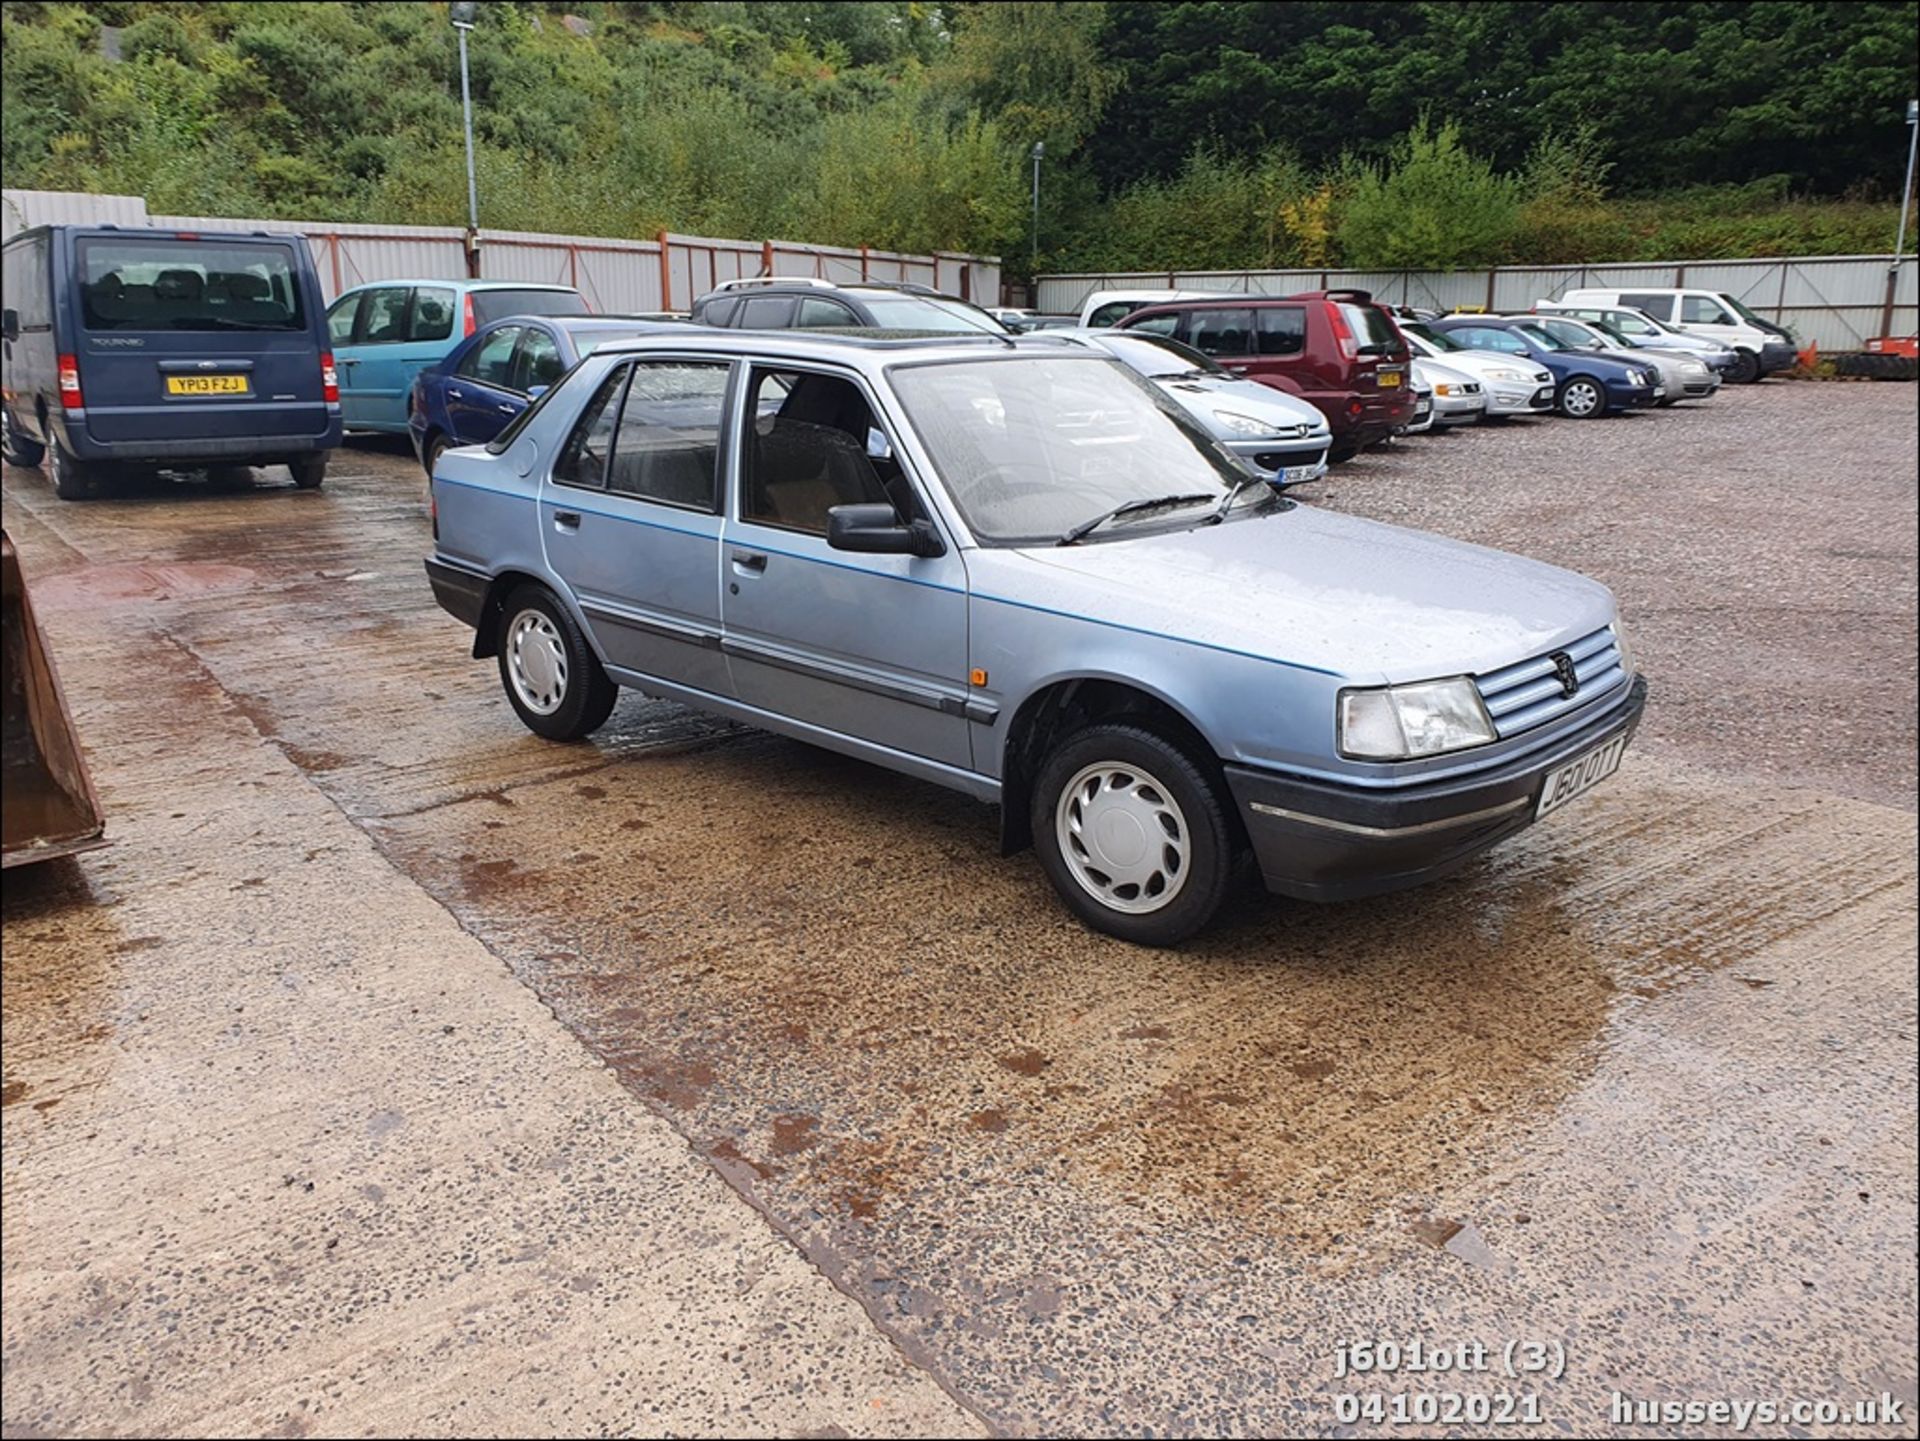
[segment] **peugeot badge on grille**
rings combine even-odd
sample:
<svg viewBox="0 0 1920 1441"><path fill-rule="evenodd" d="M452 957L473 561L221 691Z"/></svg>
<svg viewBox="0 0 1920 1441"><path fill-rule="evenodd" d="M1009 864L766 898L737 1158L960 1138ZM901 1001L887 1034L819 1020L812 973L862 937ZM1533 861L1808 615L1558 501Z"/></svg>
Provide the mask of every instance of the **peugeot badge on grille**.
<svg viewBox="0 0 1920 1441"><path fill-rule="evenodd" d="M1580 682L1575 664L1567 652L1553 652L1549 657L1562 689L1564 697L1571 698L1578 693Z"/></svg>

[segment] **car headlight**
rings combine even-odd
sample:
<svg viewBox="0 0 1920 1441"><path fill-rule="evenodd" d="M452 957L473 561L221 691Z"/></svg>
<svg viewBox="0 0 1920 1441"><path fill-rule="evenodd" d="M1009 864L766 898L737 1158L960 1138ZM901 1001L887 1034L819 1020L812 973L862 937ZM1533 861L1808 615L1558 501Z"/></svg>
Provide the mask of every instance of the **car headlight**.
<svg viewBox="0 0 1920 1441"><path fill-rule="evenodd" d="M1337 746L1343 755L1359 759L1396 760L1429 756L1493 742L1498 737L1472 679L1463 677L1373 689L1346 689L1339 693Z"/></svg>
<svg viewBox="0 0 1920 1441"><path fill-rule="evenodd" d="M1273 424L1236 413L1215 411L1213 416L1221 425L1237 434L1250 437L1269 437L1275 434L1276 428Z"/></svg>
<svg viewBox="0 0 1920 1441"><path fill-rule="evenodd" d="M1637 386L1646 384L1646 378L1644 372L1636 369L1629 369L1626 374L1627 382L1632 385Z"/></svg>
<svg viewBox="0 0 1920 1441"><path fill-rule="evenodd" d="M1486 372L1490 378L1500 381L1525 383L1530 379L1527 373L1516 369L1497 367Z"/></svg>
<svg viewBox="0 0 1920 1441"><path fill-rule="evenodd" d="M1682 363L1681 369L1684 374L1697 377L1706 375L1709 371L1704 364L1694 361L1687 361Z"/></svg>

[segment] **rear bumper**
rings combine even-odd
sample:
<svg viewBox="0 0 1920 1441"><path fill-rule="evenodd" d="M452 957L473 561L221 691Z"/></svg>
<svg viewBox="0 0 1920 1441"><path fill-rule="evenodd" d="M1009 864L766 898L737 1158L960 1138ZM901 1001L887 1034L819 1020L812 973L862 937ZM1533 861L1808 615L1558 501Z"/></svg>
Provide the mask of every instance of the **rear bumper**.
<svg viewBox="0 0 1920 1441"><path fill-rule="evenodd" d="M1301 899L1335 901L1379 894L1416 885L1451 872L1482 851L1530 825L1546 776L1560 765L1636 729L1645 706L1646 681L1636 677L1623 701L1543 750L1484 773L1462 779L1383 792L1299 778L1244 766L1227 765L1225 773L1269 890Z"/></svg>
<svg viewBox="0 0 1920 1441"><path fill-rule="evenodd" d="M435 557L429 557L423 562L437 603L451 615L470 627L477 629L484 614L485 600L492 582L485 574Z"/></svg>
<svg viewBox="0 0 1920 1441"><path fill-rule="evenodd" d="M70 454L83 461L191 465L197 463L270 464L339 447L342 437L342 421L337 407L329 406L325 428L312 433L102 441L88 434L84 411L69 412L53 420Z"/></svg>

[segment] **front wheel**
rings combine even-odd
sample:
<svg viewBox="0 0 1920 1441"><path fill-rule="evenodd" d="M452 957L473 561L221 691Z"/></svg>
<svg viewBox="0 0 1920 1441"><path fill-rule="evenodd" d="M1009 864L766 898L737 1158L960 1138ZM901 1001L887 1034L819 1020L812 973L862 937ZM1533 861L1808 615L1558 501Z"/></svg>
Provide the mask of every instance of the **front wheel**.
<svg viewBox="0 0 1920 1441"><path fill-rule="evenodd" d="M571 615L545 588L526 584L512 593L502 609L497 661L503 686L513 707L527 728L544 738L563 741L584 738L606 721L616 703L618 688L606 674Z"/></svg>
<svg viewBox="0 0 1920 1441"><path fill-rule="evenodd" d="M1090 927L1129 942L1150 946L1174 946L1198 932L1216 913L1233 872L1232 837L1218 782L1202 763L1156 733L1134 725L1103 722L1068 736L1045 760L1033 790L1031 825L1042 866L1065 905Z"/></svg>
<svg viewBox="0 0 1920 1441"><path fill-rule="evenodd" d="M1749 350L1736 349L1737 364L1727 378L1733 384L1753 384L1761 381L1762 373L1758 356Z"/></svg>
<svg viewBox="0 0 1920 1441"><path fill-rule="evenodd" d="M1604 414L1606 407L1605 391L1600 382L1588 376L1575 376L1563 384L1556 401L1561 415L1576 419L1590 419Z"/></svg>
<svg viewBox="0 0 1920 1441"><path fill-rule="evenodd" d="M324 452L320 454L302 457L289 462L288 467L296 487L303 489L318 489L323 482L329 458Z"/></svg>
<svg viewBox="0 0 1920 1441"><path fill-rule="evenodd" d="M10 413L5 407L0 406L0 456L9 464L24 468L34 468L40 465L44 455L45 446L29 440L18 433Z"/></svg>

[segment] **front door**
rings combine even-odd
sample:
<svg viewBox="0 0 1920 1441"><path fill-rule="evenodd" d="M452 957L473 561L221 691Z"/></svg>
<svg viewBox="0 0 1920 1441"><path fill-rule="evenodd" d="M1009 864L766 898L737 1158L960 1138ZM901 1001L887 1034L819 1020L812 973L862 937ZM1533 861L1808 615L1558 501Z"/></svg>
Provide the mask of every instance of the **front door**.
<svg viewBox="0 0 1920 1441"><path fill-rule="evenodd" d="M972 769L968 700L966 579L964 563L952 545L940 557L846 553L827 545L828 511L837 504L888 503L904 518L930 518L905 474L865 389L851 376L828 371L756 367L749 376L736 481L722 542L721 571L725 644L736 696L744 703L793 721L943 764Z"/></svg>
<svg viewBox="0 0 1920 1441"><path fill-rule="evenodd" d="M411 288L380 286L367 291L360 308L353 344L344 363L336 356L336 368L342 375L342 410L344 424L353 427L392 431L406 429L405 392L409 381L404 378L403 353Z"/></svg>
<svg viewBox="0 0 1920 1441"><path fill-rule="evenodd" d="M526 328L517 324L502 324L485 335L466 354L444 385L445 406L457 445L489 441L522 406L523 397L512 388L516 349Z"/></svg>
<svg viewBox="0 0 1920 1441"><path fill-rule="evenodd" d="M604 662L634 686L657 680L724 698L730 691L727 663L722 653L717 573L721 525L719 501L724 408L732 364L702 360L650 359L615 366L602 381L541 485L540 522L549 565L569 590Z"/></svg>

